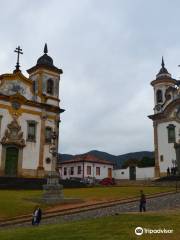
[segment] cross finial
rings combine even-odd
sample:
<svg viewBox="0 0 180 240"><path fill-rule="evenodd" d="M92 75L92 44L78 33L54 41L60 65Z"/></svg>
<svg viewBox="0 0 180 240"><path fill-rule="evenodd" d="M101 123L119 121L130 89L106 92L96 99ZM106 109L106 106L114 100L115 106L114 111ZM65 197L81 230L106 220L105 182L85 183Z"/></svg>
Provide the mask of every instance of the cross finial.
<svg viewBox="0 0 180 240"><path fill-rule="evenodd" d="M17 53L17 62L15 68L16 66L15 72L20 71L20 70L19 67L20 69L19 60L19 55L22 54L23 54L22 49L21 50L20 46L19 46L13 51Z"/></svg>
<svg viewBox="0 0 180 240"><path fill-rule="evenodd" d="M161 65L163 69L165 65L164 62L163 55L162 57L162 62Z"/></svg>
<svg viewBox="0 0 180 240"><path fill-rule="evenodd" d="M44 49L44 53L47 54L48 52L47 43L45 43Z"/></svg>

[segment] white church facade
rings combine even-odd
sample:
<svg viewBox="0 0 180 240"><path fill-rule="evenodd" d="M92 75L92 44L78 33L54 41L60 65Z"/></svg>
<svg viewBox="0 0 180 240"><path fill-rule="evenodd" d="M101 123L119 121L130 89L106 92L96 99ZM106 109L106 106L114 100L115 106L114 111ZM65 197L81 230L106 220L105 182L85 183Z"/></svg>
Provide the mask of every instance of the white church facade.
<svg viewBox="0 0 180 240"><path fill-rule="evenodd" d="M176 155L175 151L174 144L180 141L180 94L179 81L173 78L172 77L165 67L164 61L162 58L162 66L159 72L156 76L156 79L151 82L154 90L154 114L148 117L153 120L154 136L155 163L155 177L163 176L167 174L167 169L176 167Z"/></svg>
<svg viewBox="0 0 180 240"><path fill-rule="evenodd" d="M52 58L48 54L47 45L44 46L44 54L37 60L37 64L33 67L27 70L29 77L23 75L19 67L19 55L21 52L20 46L16 50L18 53L18 58L16 68L13 73L0 75L0 176L33 177L43 177L51 170L52 164L52 155L50 152L50 146L52 138L53 131L56 134L55 145L58 152L58 139L59 133L60 113L64 111L59 106L59 89L60 75L63 73L62 70L54 66Z"/></svg>

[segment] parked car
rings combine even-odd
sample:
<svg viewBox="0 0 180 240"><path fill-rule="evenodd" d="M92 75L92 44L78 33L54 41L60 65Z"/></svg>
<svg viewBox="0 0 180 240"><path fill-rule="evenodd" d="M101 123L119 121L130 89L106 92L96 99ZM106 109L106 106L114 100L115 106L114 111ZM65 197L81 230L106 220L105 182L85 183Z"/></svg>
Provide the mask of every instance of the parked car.
<svg viewBox="0 0 180 240"><path fill-rule="evenodd" d="M114 179L112 178L105 178L99 182L101 183L99 184L106 186L110 185L114 185L115 183L114 184Z"/></svg>

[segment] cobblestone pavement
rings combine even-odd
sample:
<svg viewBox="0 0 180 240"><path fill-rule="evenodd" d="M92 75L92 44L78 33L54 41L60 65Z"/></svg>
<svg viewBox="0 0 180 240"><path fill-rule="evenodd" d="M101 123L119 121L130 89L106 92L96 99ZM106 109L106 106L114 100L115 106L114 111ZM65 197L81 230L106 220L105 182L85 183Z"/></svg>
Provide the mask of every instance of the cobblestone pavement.
<svg viewBox="0 0 180 240"><path fill-rule="evenodd" d="M96 210L88 211L80 213L73 214L65 216L55 217L50 219L46 219L42 221L42 224L56 223L72 221L88 219L96 218L104 216L108 216L129 212L138 212L139 210L139 203L137 200L136 202L118 205L100 209ZM176 193L178 194L172 194L164 196L151 199L147 199L147 211L158 211L167 210L180 209L180 193Z"/></svg>
<svg viewBox="0 0 180 240"><path fill-rule="evenodd" d="M81 220L89 219L93 219L105 216L110 216L123 213L132 212L139 212L139 203L137 200L136 202L121 204L109 207L103 208L96 210L92 210L84 212L71 214L69 215L63 216L59 216L47 219L42 219L41 224L53 224L67 222ZM164 196L154 198L150 199L147 199L147 211L154 211L156 212L164 210L164 211L176 209L180 209L180 193L175 193L177 194L172 194ZM32 223L26 224L20 224L15 226L30 226L31 224Z"/></svg>

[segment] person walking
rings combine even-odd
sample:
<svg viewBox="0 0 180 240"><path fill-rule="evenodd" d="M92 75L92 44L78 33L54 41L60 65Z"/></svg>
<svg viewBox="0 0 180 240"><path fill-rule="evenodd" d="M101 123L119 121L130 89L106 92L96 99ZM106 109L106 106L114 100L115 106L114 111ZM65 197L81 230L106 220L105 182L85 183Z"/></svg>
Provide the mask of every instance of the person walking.
<svg viewBox="0 0 180 240"><path fill-rule="evenodd" d="M42 217L42 209L41 211L40 207L37 207L34 209L32 221L32 225L39 225L41 221Z"/></svg>
<svg viewBox="0 0 180 240"><path fill-rule="evenodd" d="M146 209L146 197L142 189L140 192L140 204L139 208L140 212L144 211L145 213Z"/></svg>
<svg viewBox="0 0 180 240"><path fill-rule="evenodd" d="M170 176L170 168L168 166L167 171L167 176Z"/></svg>

